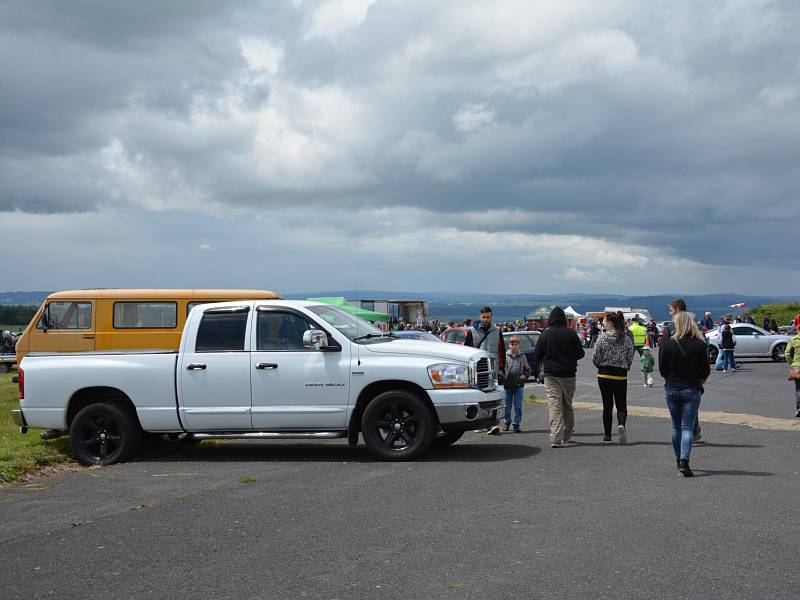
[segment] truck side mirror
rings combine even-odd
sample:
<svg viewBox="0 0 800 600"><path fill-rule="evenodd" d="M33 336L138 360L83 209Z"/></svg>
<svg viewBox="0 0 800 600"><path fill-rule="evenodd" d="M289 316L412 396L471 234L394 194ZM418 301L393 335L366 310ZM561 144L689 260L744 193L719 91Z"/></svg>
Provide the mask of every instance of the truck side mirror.
<svg viewBox="0 0 800 600"><path fill-rule="evenodd" d="M320 330L314 329L305 331L303 335L303 346L307 348L314 348L318 350L321 350L329 346L326 333Z"/></svg>

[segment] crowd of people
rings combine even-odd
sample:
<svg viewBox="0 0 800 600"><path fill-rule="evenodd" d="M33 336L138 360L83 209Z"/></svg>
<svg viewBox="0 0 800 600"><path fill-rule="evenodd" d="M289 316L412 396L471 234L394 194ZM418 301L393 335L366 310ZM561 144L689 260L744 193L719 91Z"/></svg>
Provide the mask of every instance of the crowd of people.
<svg viewBox="0 0 800 600"><path fill-rule="evenodd" d="M628 444L627 417L628 376L635 355L639 355L643 386L652 387L656 361L651 351L658 346L658 370L664 381L665 400L672 422L671 441L678 471L685 477L693 476L690 461L693 443L702 439L699 411L705 383L710 374L707 343L704 332L711 325L722 328L721 350L723 369L734 369L733 350L735 343L728 319L715 325L709 312L700 323L689 313L684 300L676 299L667 306L671 318L655 336L651 336L651 328L634 318L628 323L621 312L606 312L593 334L590 328L587 344L583 343L574 328L568 327L566 315L560 307L553 308L549 316L549 325L542 333L534 350L531 364L520 350L520 341L505 324L493 324L491 307L481 308L479 320L466 322L461 326L469 328L465 344L488 351L496 360L499 381L505 390L504 431L522 432L523 389L526 382L542 367L549 417L549 439L551 448L562 448L569 444L574 430L573 398L575 393L578 361L584 357L586 347L593 348L592 361L597 370L598 389L602 402L603 443L611 443L614 412L616 408L617 439L620 444ZM800 417L800 315L795 322L796 333L787 346L785 357L790 368L789 379L795 383L796 417ZM499 433L498 427L487 431L493 435Z"/></svg>

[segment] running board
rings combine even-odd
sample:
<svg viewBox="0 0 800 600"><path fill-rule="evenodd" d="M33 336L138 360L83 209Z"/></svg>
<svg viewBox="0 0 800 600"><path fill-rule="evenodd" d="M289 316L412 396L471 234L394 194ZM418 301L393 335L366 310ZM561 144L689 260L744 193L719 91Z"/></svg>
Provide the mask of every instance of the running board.
<svg viewBox="0 0 800 600"><path fill-rule="evenodd" d="M344 438L348 435L346 431L321 431L319 432L252 432L230 433L191 433L192 437L198 440L217 439L323 439Z"/></svg>

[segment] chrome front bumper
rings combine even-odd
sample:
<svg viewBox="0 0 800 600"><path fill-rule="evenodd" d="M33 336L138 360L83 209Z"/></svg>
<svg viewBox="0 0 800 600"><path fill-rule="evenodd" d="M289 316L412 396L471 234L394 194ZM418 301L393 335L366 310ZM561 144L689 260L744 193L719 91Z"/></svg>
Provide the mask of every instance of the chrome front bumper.
<svg viewBox="0 0 800 600"><path fill-rule="evenodd" d="M480 427L486 426L487 422L494 424L504 415L504 404L501 390L494 390L490 392L484 392L473 389L463 390L434 390L429 392L438 416L439 423L444 430L461 429L472 429L476 425Z"/></svg>

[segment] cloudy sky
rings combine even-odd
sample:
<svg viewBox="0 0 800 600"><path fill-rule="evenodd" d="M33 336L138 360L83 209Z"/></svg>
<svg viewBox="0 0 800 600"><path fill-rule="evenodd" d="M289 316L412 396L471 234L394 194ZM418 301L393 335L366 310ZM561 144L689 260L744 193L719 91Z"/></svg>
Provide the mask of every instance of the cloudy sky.
<svg viewBox="0 0 800 600"><path fill-rule="evenodd" d="M645 2L638 0L481 1L351 0L239 1L3 0L0 9L0 225L3 244L0 290L107 287L254 287L288 293L340 289L388 289L400 291L688 293L719 291L800 295L800 7L795 1Z"/></svg>

